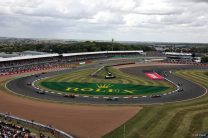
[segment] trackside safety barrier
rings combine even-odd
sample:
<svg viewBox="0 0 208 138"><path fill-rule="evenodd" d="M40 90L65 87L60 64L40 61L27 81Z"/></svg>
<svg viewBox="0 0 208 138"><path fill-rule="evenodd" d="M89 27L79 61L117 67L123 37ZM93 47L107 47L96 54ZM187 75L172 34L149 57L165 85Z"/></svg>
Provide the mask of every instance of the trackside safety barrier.
<svg viewBox="0 0 208 138"><path fill-rule="evenodd" d="M53 133L54 137L57 138L74 138L74 137L58 129L52 127L48 125L49 126L41 124L36 122L32 120L31 121L27 120L17 117L7 114L0 113L0 118L3 118L4 119L19 122L17 123L23 126L35 129L39 131L40 132L49 132Z"/></svg>
<svg viewBox="0 0 208 138"><path fill-rule="evenodd" d="M185 64L189 65L202 66L208 66L208 63L202 63L190 62L176 61L162 61L157 63L162 63L167 64L165 63L178 64Z"/></svg>

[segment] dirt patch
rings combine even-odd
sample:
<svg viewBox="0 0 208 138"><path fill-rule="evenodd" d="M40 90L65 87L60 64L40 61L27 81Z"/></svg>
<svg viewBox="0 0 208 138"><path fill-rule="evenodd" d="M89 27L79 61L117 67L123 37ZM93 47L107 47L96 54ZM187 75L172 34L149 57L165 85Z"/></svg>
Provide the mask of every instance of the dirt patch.
<svg viewBox="0 0 208 138"><path fill-rule="evenodd" d="M34 120L41 123L46 124L50 124L55 127L75 136L80 137L94 137L92 138L100 137L118 127L122 124L127 121L135 115L141 108L136 106L132 107L116 106L88 106L74 105L60 104L43 102L31 100L12 95L3 91L4 90L0 89L0 112L11 112L11 114L16 116L30 120ZM11 76L4 76L0 77L0 83L10 78L16 77L17 75Z"/></svg>

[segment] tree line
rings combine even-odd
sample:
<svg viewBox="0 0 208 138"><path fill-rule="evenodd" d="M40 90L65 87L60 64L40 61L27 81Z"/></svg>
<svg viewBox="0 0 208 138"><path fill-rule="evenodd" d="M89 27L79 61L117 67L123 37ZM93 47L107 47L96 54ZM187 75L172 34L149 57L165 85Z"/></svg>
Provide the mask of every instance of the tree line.
<svg viewBox="0 0 208 138"><path fill-rule="evenodd" d="M202 56L201 62L204 63L208 63L208 56L204 56L203 58Z"/></svg>
<svg viewBox="0 0 208 138"><path fill-rule="evenodd" d="M14 52L31 51L49 52L52 53L66 53L83 52L87 52L106 51L117 51L136 50L142 50L146 52L149 51L155 51L155 48L147 46L135 44L136 45L130 44L113 43L107 42L93 42L87 41L85 42L81 42L66 44L61 44L63 43L57 44L49 44L45 43L37 44L19 44L7 46L0 46L0 51L3 52L10 53Z"/></svg>

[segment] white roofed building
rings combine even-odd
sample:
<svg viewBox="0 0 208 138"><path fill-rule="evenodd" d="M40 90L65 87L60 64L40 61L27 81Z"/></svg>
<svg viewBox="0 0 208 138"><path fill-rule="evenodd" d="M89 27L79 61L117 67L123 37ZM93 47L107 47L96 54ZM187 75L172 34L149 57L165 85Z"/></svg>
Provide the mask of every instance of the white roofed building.
<svg viewBox="0 0 208 138"><path fill-rule="evenodd" d="M192 58L192 53L184 53L170 52L164 52L164 56L165 54L168 60L181 61L192 61L193 57Z"/></svg>
<svg viewBox="0 0 208 138"><path fill-rule="evenodd" d="M24 52L20 52L21 57L22 56L24 56L31 55L29 56L34 55L44 55L49 53L35 51L22 51Z"/></svg>

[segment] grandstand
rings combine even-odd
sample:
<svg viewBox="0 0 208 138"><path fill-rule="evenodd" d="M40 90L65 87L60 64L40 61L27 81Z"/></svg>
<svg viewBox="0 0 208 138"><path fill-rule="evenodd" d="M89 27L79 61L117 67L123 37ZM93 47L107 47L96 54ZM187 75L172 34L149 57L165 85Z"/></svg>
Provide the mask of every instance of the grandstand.
<svg viewBox="0 0 208 138"><path fill-rule="evenodd" d="M29 129L26 129L22 127L18 126L14 125L16 124L7 123L0 121L0 137L3 138L13 138L26 137L31 138L35 136L32 136Z"/></svg>
<svg viewBox="0 0 208 138"><path fill-rule="evenodd" d="M45 55L40 55L22 56L16 57L4 58L0 58L0 73L1 75L17 73L18 72L25 72L31 70L37 70L51 67L57 65L58 61L59 54L47 54Z"/></svg>
<svg viewBox="0 0 208 138"><path fill-rule="evenodd" d="M164 52L164 55L166 55L168 61L181 61L192 62L193 56L192 58L192 53L183 53L169 52Z"/></svg>
<svg viewBox="0 0 208 138"><path fill-rule="evenodd" d="M72 61L76 61L74 62L79 61L88 60L97 59L110 58L118 56L126 57L127 56L139 56L145 53L142 51L103 51L101 52L92 52L76 53L68 53L62 54L62 56L65 60Z"/></svg>
<svg viewBox="0 0 208 138"><path fill-rule="evenodd" d="M9 113L0 113L0 138L57 138L55 137L62 138L73 138L72 136L62 131L52 127L51 125L45 125L38 123L33 120L29 121L29 120L22 119L15 116L13 116Z"/></svg>
<svg viewBox="0 0 208 138"><path fill-rule="evenodd" d="M129 56L139 56L145 53L142 51L104 51L102 52L93 52L75 53L55 54L49 54L31 55L14 57L4 58L0 58L0 75L5 75L17 73L30 71L35 70L39 70L51 68L59 66L66 64L83 61L90 60L100 59L111 58L118 56L126 57Z"/></svg>

